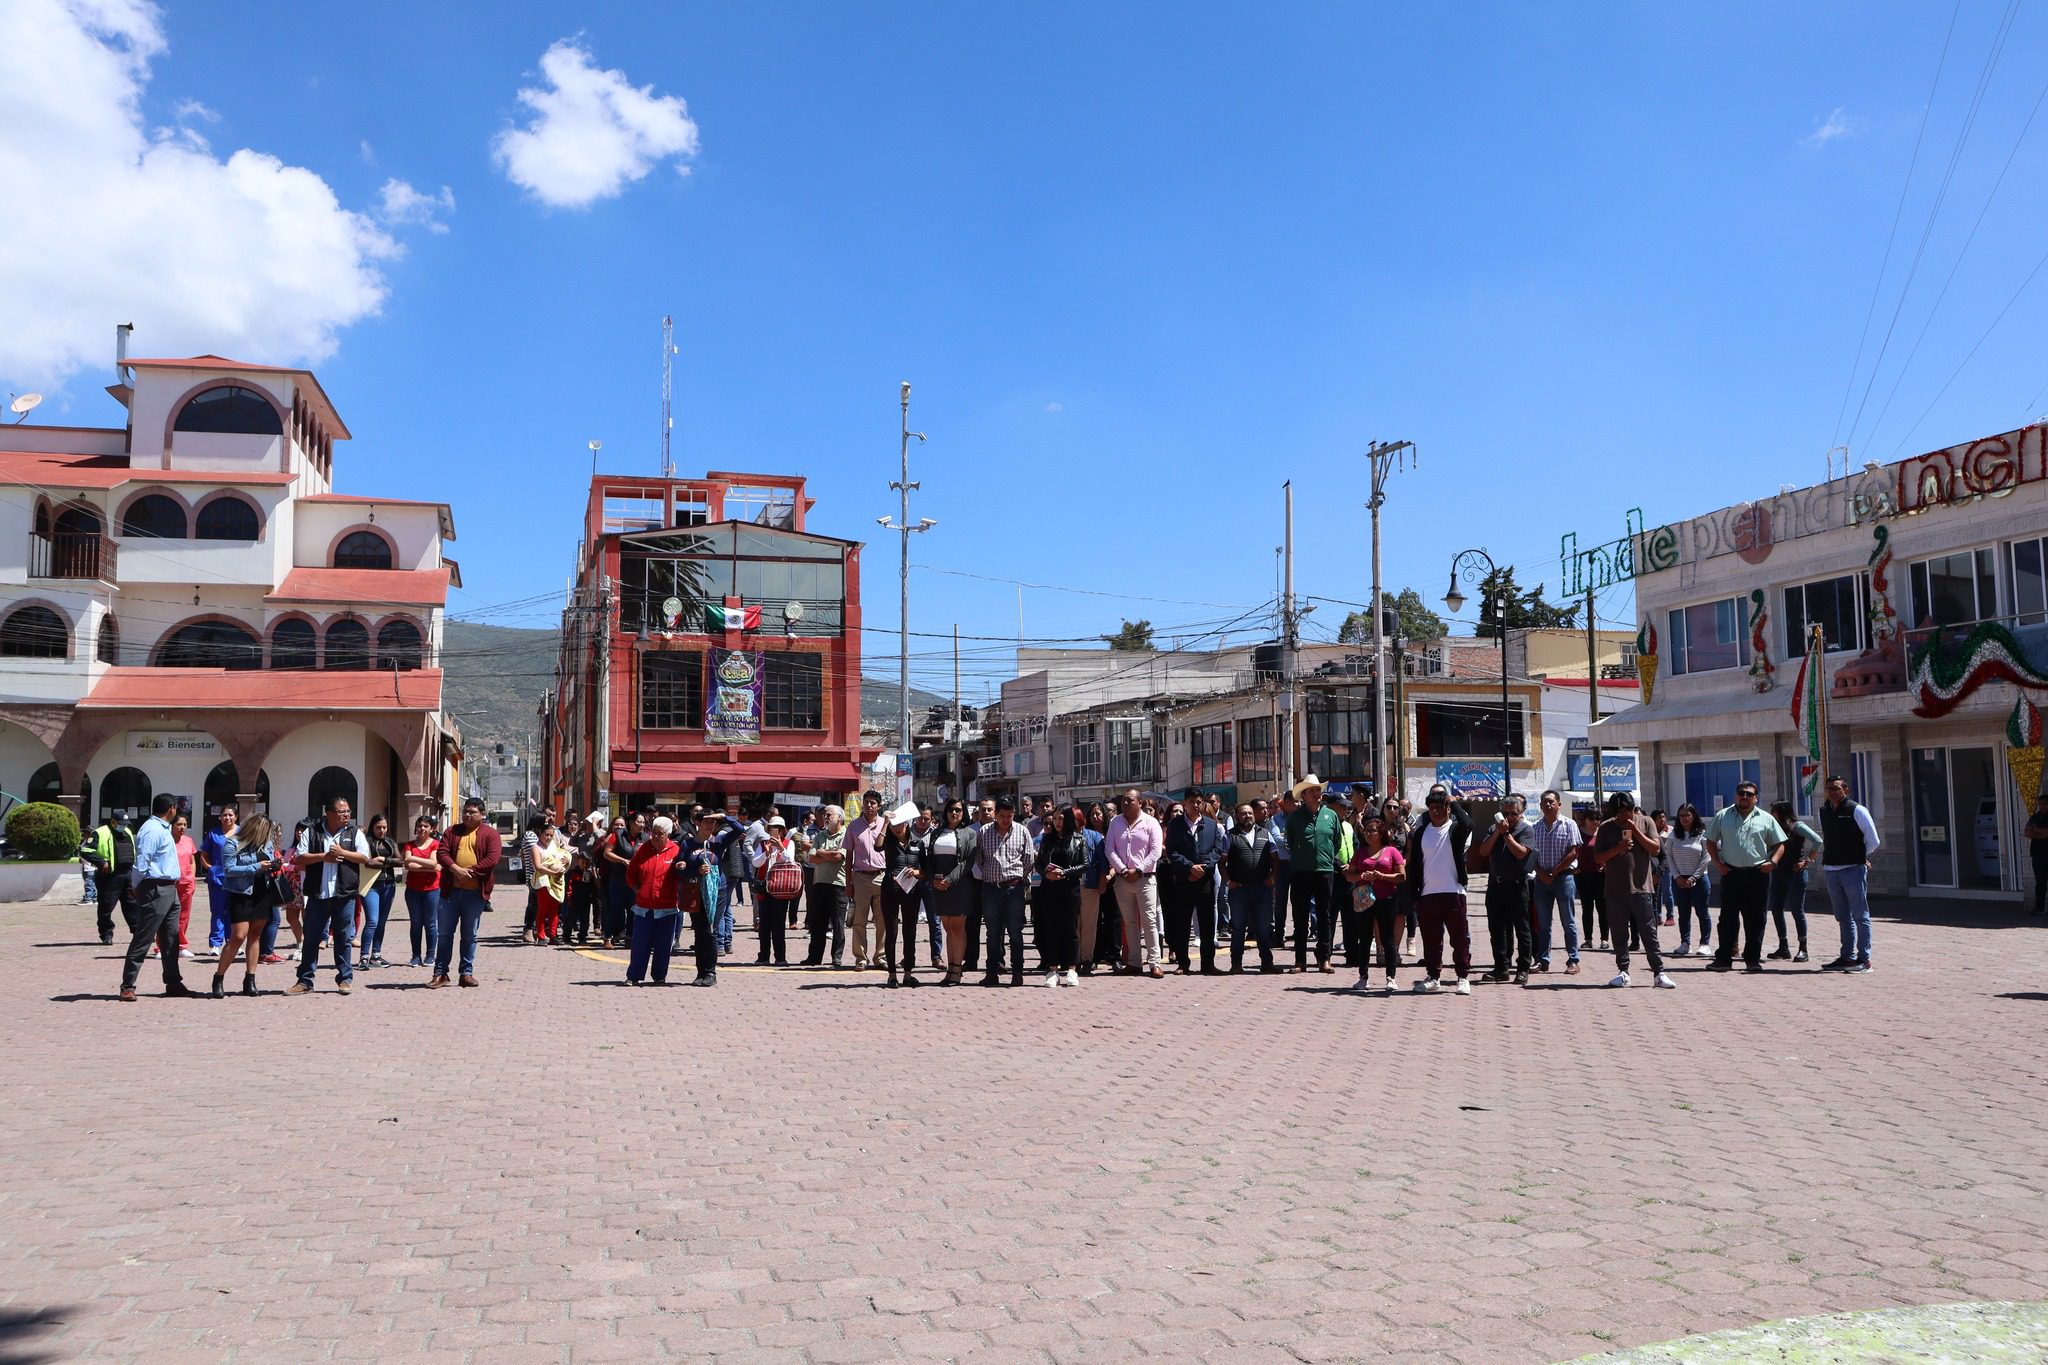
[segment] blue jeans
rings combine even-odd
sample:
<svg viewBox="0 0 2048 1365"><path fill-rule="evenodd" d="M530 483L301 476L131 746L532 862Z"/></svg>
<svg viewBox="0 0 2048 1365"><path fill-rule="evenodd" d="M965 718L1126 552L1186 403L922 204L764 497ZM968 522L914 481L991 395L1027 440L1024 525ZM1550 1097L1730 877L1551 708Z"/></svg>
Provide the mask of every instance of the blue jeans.
<svg viewBox="0 0 2048 1365"><path fill-rule="evenodd" d="M1007 887L989 882L978 882L982 914L987 936L987 973L991 976L999 975L1004 965L1004 940L1006 932L1013 952L1011 971L1021 973L1024 967L1024 926L1028 886L1021 882Z"/></svg>
<svg viewBox="0 0 2048 1365"><path fill-rule="evenodd" d="M381 955L381 947L395 888L393 884L384 883L363 891L361 896L364 912L362 939L362 954L365 959Z"/></svg>
<svg viewBox="0 0 2048 1365"><path fill-rule="evenodd" d="M438 921L441 894L438 889L416 891L408 888L404 895L410 921L411 954L414 959L424 962L433 962L436 956L439 938Z"/></svg>
<svg viewBox="0 0 2048 1365"><path fill-rule="evenodd" d="M730 880L721 880L717 896L717 910L714 926L714 932L720 954L730 954L734 928L732 908L738 884Z"/></svg>
<svg viewBox="0 0 2048 1365"><path fill-rule="evenodd" d="M1667 866L1659 868L1657 879L1657 905L1666 917L1673 916L1676 905L1674 876Z"/></svg>
<svg viewBox="0 0 2048 1365"><path fill-rule="evenodd" d="M229 895L224 885L216 885L209 881L207 887L210 918L208 941L209 948L217 951L227 942L229 935Z"/></svg>
<svg viewBox="0 0 2048 1365"><path fill-rule="evenodd" d="M1691 933L1693 918L1697 917L1698 927L1697 947L1704 953L1710 942L1712 929L1710 905L1711 895L1711 874L1703 869L1692 886L1673 885L1678 907L1677 919L1682 947L1689 947L1695 943Z"/></svg>
<svg viewBox="0 0 2048 1365"><path fill-rule="evenodd" d="M1850 962L1867 961L1871 951L1871 922L1867 890L1868 867L1858 865L1847 867L1824 867L1823 872L1833 911L1840 927L1842 960Z"/></svg>
<svg viewBox="0 0 2048 1365"><path fill-rule="evenodd" d="M1578 962L1580 954L1580 936L1575 909L1575 883L1572 874L1564 874L1547 883L1537 879L1531 879L1531 910L1533 930L1533 955L1537 962L1547 964L1551 956L1553 907L1562 920L1568 962Z"/></svg>
<svg viewBox="0 0 2048 1365"><path fill-rule="evenodd" d="M1231 964L1234 969L1242 964L1247 931L1251 933L1259 950L1262 967L1274 966L1274 937L1271 911L1273 888L1262 882L1223 888L1230 912L1229 930L1231 949Z"/></svg>
<svg viewBox="0 0 2048 1365"><path fill-rule="evenodd" d="M475 889L451 888L440 892L435 961L435 974L447 977L458 925L460 930L459 974L474 976L475 954L481 915L486 907L485 897Z"/></svg>
<svg viewBox="0 0 2048 1365"><path fill-rule="evenodd" d="M338 982L345 984L352 981L353 971L351 952L353 946L355 897L351 895L326 898L308 898L304 915L302 955L297 975L298 982L311 986L316 974L322 937L332 934Z"/></svg>
<svg viewBox="0 0 2048 1365"><path fill-rule="evenodd" d="M680 932L682 917L676 909L651 910L635 905L631 912L630 948L627 980L636 984L649 975L656 984L665 984L676 940Z"/></svg>

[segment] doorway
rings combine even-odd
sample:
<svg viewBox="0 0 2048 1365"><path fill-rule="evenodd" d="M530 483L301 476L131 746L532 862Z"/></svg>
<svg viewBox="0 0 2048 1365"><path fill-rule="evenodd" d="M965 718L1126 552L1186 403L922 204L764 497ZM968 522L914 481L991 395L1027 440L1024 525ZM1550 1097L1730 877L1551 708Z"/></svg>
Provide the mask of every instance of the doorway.
<svg viewBox="0 0 2048 1365"><path fill-rule="evenodd" d="M2004 888L2004 814L2001 809L1998 752L1995 746L1961 746L1953 747L1917 747L1911 752L1914 811L1915 879L1917 885L1992 892Z"/></svg>

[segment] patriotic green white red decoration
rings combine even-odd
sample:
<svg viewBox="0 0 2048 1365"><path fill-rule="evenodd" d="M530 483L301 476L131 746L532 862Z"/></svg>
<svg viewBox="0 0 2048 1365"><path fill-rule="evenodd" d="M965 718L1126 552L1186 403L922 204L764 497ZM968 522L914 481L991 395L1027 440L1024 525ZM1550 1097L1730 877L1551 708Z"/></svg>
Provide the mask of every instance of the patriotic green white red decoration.
<svg viewBox="0 0 2048 1365"><path fill-rule="evenodd" d="M1659 667L1658 638L1655 627L1646 619L1640 627L1636 640L1636 667L1643 704L1647 705L1651 703Z"/></svg>
<svg viewBox="0 0 2048 1365"><path fill-rule="evenodd" d="M1823 698L1825 693L1823 637L1815 630L1796 676L1790 710L1794 722L1799 730L1808 762L1802 785L1802 794L1811 795L1820 779L1824 758L1825 715Z"/></svg>
<svg viewBox="0 0 2048 1365"><path fill-rule="evenodd" d="M758 630L761 618L761 606L754 605L737 608L706 604L705 609L705 625L707 633L719 633L729 629Z"/></svg>
<svg viewBox="0 0 2048 1365"><path fill-rule="evenodd" d="M1774 681L1775 668L1769 656L1769 646L1765 629L1767 618L1766 600L1762 589L1754 589L1751 595L1750 619L1752 660L1749 671L1753 691L1760 693L1770 690Z"/></svg>
<svg viewBox="0 0 2048 1365"><path fill-rule="evenodd" d="M2007 756L2021 799L2030 802L2042 791L2044 750L2043 745L2043 719L2040 711L2025 695L2017 698L2007 726Z"/></svg>
<svg viewBox="0 0 2048 1365"><path fill-rule="evenodd" d="M1995 622L1983 622L1956 639L1960 627L1936 629L1910 649L1908 659L1908 687L1918 698L1913 714L1930 720L1949 714L1980 687L1991 681L2007 681L2025 690L2048 691L2048 675L2031 662L2019 640L2009 629Z"/></svg>

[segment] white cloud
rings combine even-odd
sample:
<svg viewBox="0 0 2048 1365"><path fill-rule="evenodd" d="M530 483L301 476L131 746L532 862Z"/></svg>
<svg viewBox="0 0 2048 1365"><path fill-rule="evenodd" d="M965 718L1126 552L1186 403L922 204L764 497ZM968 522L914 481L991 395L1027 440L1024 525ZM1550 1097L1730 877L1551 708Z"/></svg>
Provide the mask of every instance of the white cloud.
<svg viewBox="0 0 2048 1365"><path fill-rule="evenodd" d="M390 178L382 186L376 216L385 224L395 226L416 224L435 234L445 234L450 229L438 216L454 210L455 202L451 189L444 185L436 195L424 194L402 179Z"/></svg>
<svg viewBox="0 0 2048 1365"><path fill-rule="evenodd" d="M511 181L550 207L580 208L621 193L629 183L643 179L659 163L673 159L679 174L689 174L681 160L696 154L699 133L681 97L655 95L652 86L634 87L621 70L597 68L588 49L573 38L553 43L539 62L546 86L522 88L517 97L532 113L525 127L507 127L493 142L493 157Z"/></svg>
<svg viewBox="0 0 2048 1365"><path fill-rule="evenodd" d="M1046 404L1043 411L1050 414L1057 414L1064 411L1064 404L1058 401L1051 401Z"/></svg>
<svg viewBox="0 0 2048 1365"><path fill-rule="evenodd" d="M1853 134L1861 128L1861 120L1846 116L1842 107L1835 107L1824 120L1817 121L1814 130L1801 140L1803 146L1818 149L1832 141Z"/></svg>
<svg viewBox="0 0 2048 1365"><path fill-rule="evenodd" d="M376 263L400 254L400 244L369 215L345 209L322 176L250 148L217 157L193 127L213 120L205 106L187 99L172 106L177 127L149 130L141 107L153 60L167 46L159 12L148 0L6 0L6 42L0 45L0 289L7 324L0 328L0 380L53 388L80 368L109 365L114 323L133 320L140 354L217 352L265 362L319 361L334 352L340 330L378 311L388 289Z"/></svg>

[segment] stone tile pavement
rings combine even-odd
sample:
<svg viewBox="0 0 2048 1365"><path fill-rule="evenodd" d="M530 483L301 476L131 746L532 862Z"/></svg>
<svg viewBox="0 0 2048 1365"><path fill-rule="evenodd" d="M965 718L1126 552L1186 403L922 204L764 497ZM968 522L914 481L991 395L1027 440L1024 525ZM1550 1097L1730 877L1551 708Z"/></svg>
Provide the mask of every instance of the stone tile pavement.
<svg viewBox="0 0 2048 1365"><path fill-rule="evenodd" d="M1716 978L1681 962L1678 992L1604 991L1605 970L1451 997L1361 998L1334 988L1344 976L1087 982L1081 989L883 991L878 975L728 970L717 990L622 988L620 965L571 952L487 943L480 990L431 992L406 968L372 972L353 996L113 1003L119 963L89 938L89 908L11 906L0 919L0 1360L588 1362L666 1358L806 1362L886 1360L1549 1361L1791 1316L1934 1302L2048 1298L2048 1071L2041 927L1879 926L1877 972L1845 980L1802 971Z"/></svg>

